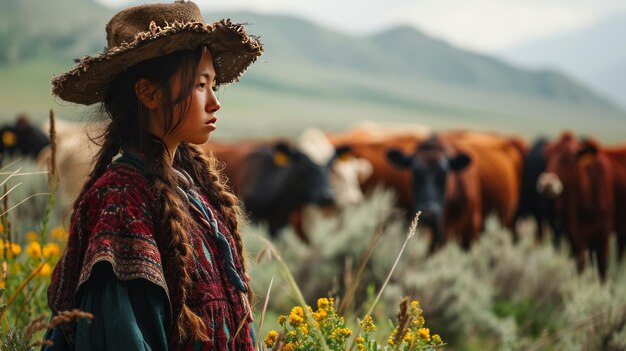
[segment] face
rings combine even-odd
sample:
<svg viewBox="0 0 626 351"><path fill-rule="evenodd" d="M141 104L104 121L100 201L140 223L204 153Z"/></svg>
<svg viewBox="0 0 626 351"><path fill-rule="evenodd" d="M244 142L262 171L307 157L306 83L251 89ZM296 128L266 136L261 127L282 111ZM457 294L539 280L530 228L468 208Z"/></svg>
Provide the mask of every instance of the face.
<svg viewBox="0 0 626 351"><path fill-rule="evenodd" d="M183 120L178 127L164 135L158 132L162 122L158 117L166 115L161 111L157 110L151 121L152 128L156 135L162 136L164 141L170 150L175 150L182 140L194 144L202 144L206 142L211 134L216 128L217 117L216 113L221 106L216 97L216 76L211 53L208 49L204 49L198 65L194 83L189 96L183 101L174 105L174 121ZM180 72L178 72L172 77L171 84L172 96L176 98L179 94L180 90Z"/></svg>

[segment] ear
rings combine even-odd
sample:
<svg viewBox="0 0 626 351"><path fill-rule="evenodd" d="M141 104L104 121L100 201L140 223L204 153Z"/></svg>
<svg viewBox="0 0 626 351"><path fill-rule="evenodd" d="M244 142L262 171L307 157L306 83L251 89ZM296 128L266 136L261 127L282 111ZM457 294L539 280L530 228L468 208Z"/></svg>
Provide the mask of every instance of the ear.
<svg viewBox="0 0 626 351"><path fill-rule="evenodd" d="M405 155L401 150L394 148L392 149L388 149L387 153L387 157L391 162L391 163L400 168L406 168L410 167L412 159L412 157L410 156Z"/></svg>
<svg viewBox="0 0 626 351"><path fill-rule="evenodd" d="M135 84L135 92L140 103L150 110L155 110L159 106L160 94L160 90L157 85L144 78L140 78Z"/></svg>
<svg viewBox="0 0 626 351"><path fill-rule="evenodd" d="M289 163L290 159L290 155L292 152L291 148L287 144L280 142L274 145L273 159L275 166L283 167Z"/></svg>
<svg viewBox="0 0 626 351"><path fill-rule="evenodd" d="M350 153L351 149L350 146L344 145L336 148L335 154L334 158L329 162L331 162L335 159L342 161L348 160L350 157Z"/></svg>
<svg viewBox="0 0 626 351"><path fill-rule="evenodd" d="M454 171L458 171L462 170L468 166L471 162L471 157L468 155L464 153L460 153L455 156L456 157L449 158L449 160L450 168Z"/></svg>
<svg viewBox="0 0 626 351"><path fill-rule="evenodd" d="M595 142L591 142L587 141L578 152L577 154L577 158L581 158L587 156L594 156L598 153L599 147Z"/></svg>

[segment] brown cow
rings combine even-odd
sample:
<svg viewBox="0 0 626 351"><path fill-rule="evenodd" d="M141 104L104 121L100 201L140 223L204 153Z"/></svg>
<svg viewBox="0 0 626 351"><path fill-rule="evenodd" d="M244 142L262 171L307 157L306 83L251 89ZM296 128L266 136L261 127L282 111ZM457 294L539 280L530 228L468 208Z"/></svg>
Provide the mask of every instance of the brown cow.
<svg viewBox="0 0 626 351"><path fill-rule="evenodd" d="M577 259L578 270L582 270L586 265L586 250L596 254L600 276L605 280L607 268L609 236L613 228L614 204L614 187L611 163L604 150L593 140L580 141L567 131L561 135L559 139L549 146L546 150L547 159L546 172L540 176L538 186L545 194L556 196L556 212L563 225L566 234L572 246L573 253Z"/></svg>
<svg viewBox="0 0 626 351"><path fill-rule="evenodd" d="M518 203L523 161L523 156L528 148L527 144L520 138L508 137L486 132L466 131L444 133L443 137L471 151L475 156L472 160L476 165L480 179L483 216L494 213L505 228L512 229L514 216Z"/></svg>
<svg viewBox="0 0 626 351"><path fill-rule="evenodd" d="M606 147L605 152L611 163L613 174L614 184L615 218L614 216L615 225L615 231L617 236L618 248L618 256L620 260L623 258L626 247L626 146L617 146L615 147Z"/></svg>
<svg viewBox="0 0 626 351"><path fill-rule="evenodd" d="M458 236L463 248L469 249L472 243L477 239L483 223L481 200L481 189L478 168L474 161L477 155L470 150L452 141L435 135L419 144L414 152L408 154L399 149L389 149L387 155L389 159L396 167L409 170L411 179L413 204L411 209L422 211L421 221L432 230L433 236L430 247L431 252L444 243L448 236Z"/></svg>

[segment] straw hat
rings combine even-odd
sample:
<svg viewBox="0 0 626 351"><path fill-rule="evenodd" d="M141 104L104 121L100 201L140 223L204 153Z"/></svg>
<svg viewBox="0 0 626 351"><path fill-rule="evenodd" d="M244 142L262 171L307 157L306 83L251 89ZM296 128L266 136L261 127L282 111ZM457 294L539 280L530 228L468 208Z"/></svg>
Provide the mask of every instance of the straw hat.
<svg viewBox="0 0 626 351"><path fill-rule="evenodd" d="M87 105L103 101L108 84L120 73L141 62L152 58L165 55L179 50L192 49L203 43L207 44L214 58L217 84L226 84L237 80L246 69L264 51L258 38L247 34L242 25L233 23L228 19L209 24L205 23L197 5L189 1L178 0L170 4L149 4L132 7L117 13L106 26L108 47L101 53L94 56L85 56L68 72L54 76L52 80L52 93L66 101Z"/></svg>

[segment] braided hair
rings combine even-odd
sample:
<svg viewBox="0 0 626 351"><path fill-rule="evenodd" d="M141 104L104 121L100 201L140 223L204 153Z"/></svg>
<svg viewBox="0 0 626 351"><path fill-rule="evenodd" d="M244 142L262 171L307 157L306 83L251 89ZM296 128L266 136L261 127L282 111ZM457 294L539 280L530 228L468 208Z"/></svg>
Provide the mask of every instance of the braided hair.
<svg viewBox="0 0 626 351"><path fill-rule="evenodd" d="M102 108L102 116L111 118L107 128L99 138L100 149L93 168L74 205L75 210L83 195L105 171L120 149L128 147L137 149L151 161L146 169L146 175L154 194L158 196L161 212L159 218L156 238L162 261L166 281L178 282L167 287L170 292L174 319L170 339L175 343L182 343L190 338L207 341L206 327L202 319L187 306L186 301L192 286L192 248L189 233L193 232L194 223L188 210L186 202L176 190L178 179L173 167L185 170L221 213L236 244L236 250L243 261L246 252L239 232L239 220L241 213L237 199L230 191L223 180L214 157L205 155L196 147L184 142L179 145L173 166L169 165L167 148L161 139L148 133L148 113L137 97L135 90L135 83L142 78L157 84L165 97L172 96L170 82L178 72L181 90L176 100L164 98L160 101L165 115L162 122L165 133L174 130L182 124L189 108L188 104L182 106L179 118L174 117L174 104L184 104L192 89L203 48L180 51L143 62L116 77L110 84ZM249 299L253 297L248 285ZM242 265L245 275L245 261Z"/></svg>

